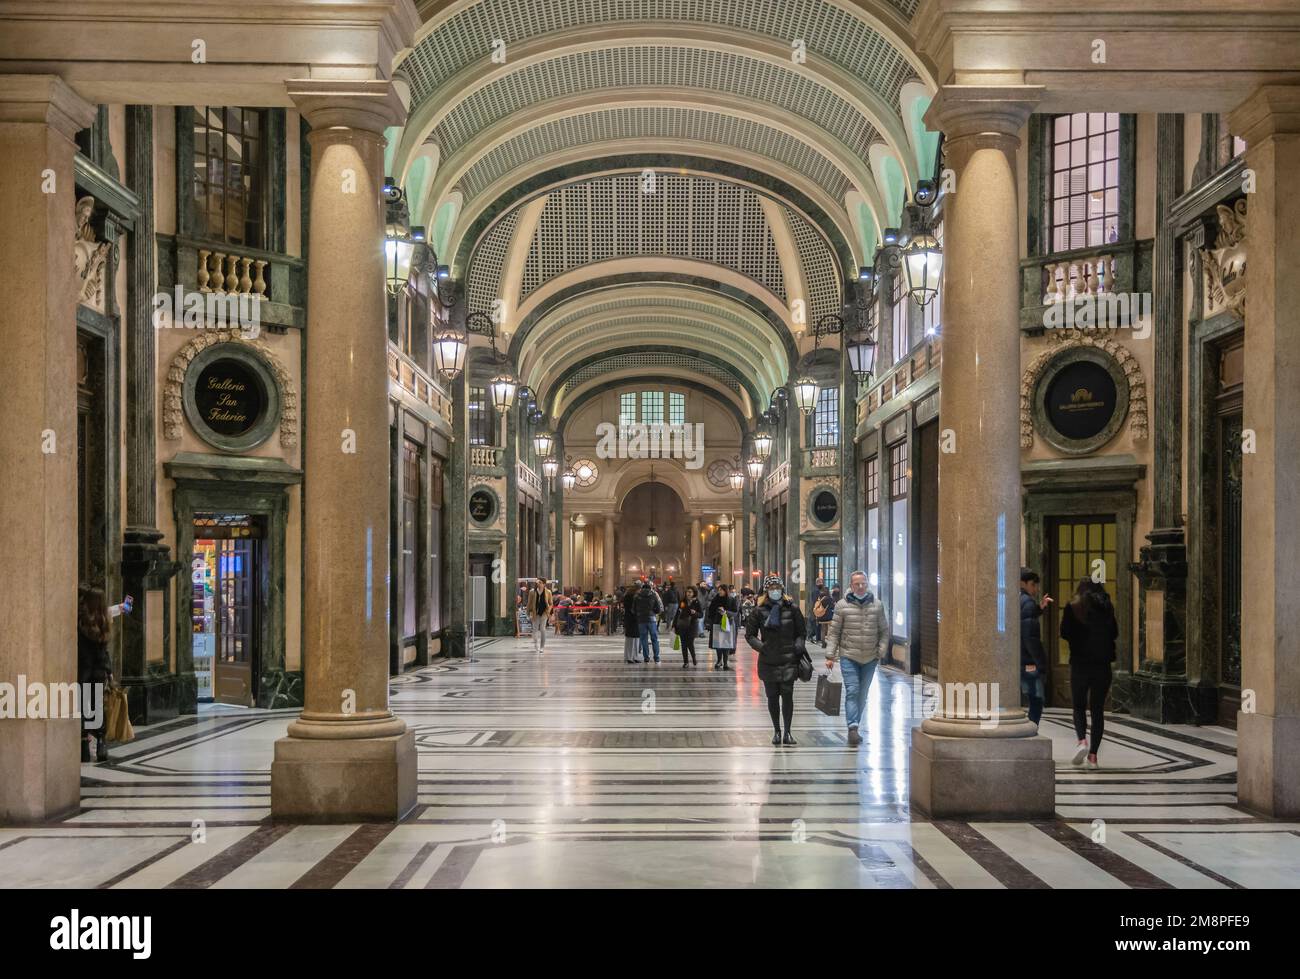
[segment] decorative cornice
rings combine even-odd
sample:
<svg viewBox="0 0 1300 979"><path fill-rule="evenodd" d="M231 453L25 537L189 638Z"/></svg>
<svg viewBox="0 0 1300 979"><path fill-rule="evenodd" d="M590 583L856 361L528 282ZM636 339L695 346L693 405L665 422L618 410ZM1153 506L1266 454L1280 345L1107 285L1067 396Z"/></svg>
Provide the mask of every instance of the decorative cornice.
<svg viewBox="0 0 1300 979"><path fill-rule="evenodd" d="M98 109L79 95L57 75L6 75L0 75L0 123L44 123L69 140L74 140L77 132L92 125Z"/></svg>

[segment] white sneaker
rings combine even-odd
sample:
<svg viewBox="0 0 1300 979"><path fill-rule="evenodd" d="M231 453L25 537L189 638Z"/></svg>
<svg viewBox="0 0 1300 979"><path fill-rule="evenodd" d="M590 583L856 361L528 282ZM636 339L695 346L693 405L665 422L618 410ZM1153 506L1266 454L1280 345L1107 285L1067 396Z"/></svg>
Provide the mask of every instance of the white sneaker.
<svg viewBox="0 0 1300 979"><path fill-rule="evenodd" d="M1078 743L1071 762L1076 766L1082 765L1088 753L1088 744L1085 740Z"/></svg>
<svg viewBox="0 0 1300 979"><path fill-rule="evenodd" d="M1093 759L1088 759L1085 763L1085 768L1091 770L1095 770L1099 768L1099 764L1097 760Z"/></svg>

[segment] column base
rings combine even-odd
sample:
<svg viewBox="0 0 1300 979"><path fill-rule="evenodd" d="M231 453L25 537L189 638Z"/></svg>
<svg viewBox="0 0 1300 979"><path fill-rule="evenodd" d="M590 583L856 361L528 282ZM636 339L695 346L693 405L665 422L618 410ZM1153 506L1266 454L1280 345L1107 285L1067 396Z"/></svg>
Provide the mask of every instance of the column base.
<svg viewBox="0 0 1300 979"><path fill-rule="evenodd" d="M1216 687L1190 683L1186 677L1173 677L1150 673L1123 674L1116 672L1111 692L1111 709L1128 712L1135 717L1163 724L1217 724L1218 696Z"/></svg>
<svg viewBox="0 0 1300 979"><path fill-rule="evenodd" d="M276 741L271 776L272 819L311 823L398 821L414 808L417 798L417 755L412 731L389 737L317 739L286 737Z"/></svg>
<svg viewBox="0 0 1300 979"><path fill-rule="evenodd" d="M980 737L962 738L932 735L918 728L913 730L910 757L910 799L913 807L931 818L1023 818L1052 817L1055 813L1055 770L1050 739L1042 736L1024 737Z"/></svg>
<svg viewBox="0 0 1300 979"><path fill-rule="evenodd" d="M1300 718L1238 712L1237 727L1238 798L1240 805L1258 813L1274 818L1294 818L1300 815Z"/></svg>

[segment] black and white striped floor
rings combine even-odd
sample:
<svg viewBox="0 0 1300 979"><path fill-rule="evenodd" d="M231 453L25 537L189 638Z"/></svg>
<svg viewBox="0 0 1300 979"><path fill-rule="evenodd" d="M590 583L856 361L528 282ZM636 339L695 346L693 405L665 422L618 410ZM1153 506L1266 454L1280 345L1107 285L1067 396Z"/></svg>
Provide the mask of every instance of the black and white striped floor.
<svg viewBox="0 0 1300 979"><path fill-rule="evenodd" d="M84 765L82 810L55 824L0 829L0 887L334 887L361 888L617 886L1225 888L1295 886L1300 879L1300 825L1256 819L1236 804L1235 734L1223 728L1164 727L1112 716L1097 772L1074 769L1068 761L1075 741L1066 712L1049 710L1042 725L1058 757L1057 819L1032 822L931 821L908 810L909 729L920 722L912 678L880 670L870 694L865 744L849 750L842 722L813 708L812 684L798 686L794 729L799 746L775 749L752 651L742 650L732 673L701 666L685 670L666 640L661 665L624 664L621 638L550 639L539 657L526 639L481 640L469 660L445 662L392 680L392 705L414 730L419 750L419 806L397 825L291 825L270 822L269 774L273 745L295 713L218 709L144 730L107 765Z"/></svg>

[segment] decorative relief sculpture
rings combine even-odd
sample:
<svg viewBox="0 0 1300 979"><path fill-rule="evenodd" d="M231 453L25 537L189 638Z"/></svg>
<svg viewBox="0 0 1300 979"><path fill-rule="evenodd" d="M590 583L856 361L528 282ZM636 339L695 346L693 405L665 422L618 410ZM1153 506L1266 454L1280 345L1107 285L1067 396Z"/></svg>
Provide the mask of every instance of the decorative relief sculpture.
<svg viewBox="0 0 1300 979"><path fill-rule="evenodd" d="M110 242L98 242L91 221L95 202L93 197L87 196L76 201L77 232L74 241L74 264L78 277L78 302L101 312L105 312L105 273L109 253L112 246Z"/></svg>
<svg viewBox="0 0 1300 979"><path fill-rule="evenodd" d="M191 363L202 350L220 343L234 343L254 349L272 370L280 389L280 446L287 449L297 445L297 397L289 373L265 342L244 337L238 329L204 331L183 346L172 359L163 388L163 415L164 437L170 441L182 438L184 419L182 391L185 377Z"/></svg>
<svg viewBox="0 0 1300 979"><path fill-rule="evenodd" d="M1039 379L1048 365L1064 348L1095 348L1103 351L1115 360L1128 383L1128 421L1134 440L1145 440L1148 436L1148 411L1144 377L1139 362L1126 347L1102 331L1092 330L1065 330L1061 331L1046 331L1055 344L1037 356L1022 375L1020 394L1020 443L1022 449L1032 449L1034 440L1033 399Z"/></svg>
<svg viewBox="0 0 1300 979"><path fill-rule="evenodd" d="M1247 199L1242 197L1230 208L1224 205L1217 205L1219 228L1213 248L1200 250L1204 275L1205 313L1207 317L1223 312L1229 312L1241 319L1245 320L1246 276Z"/></svg>

